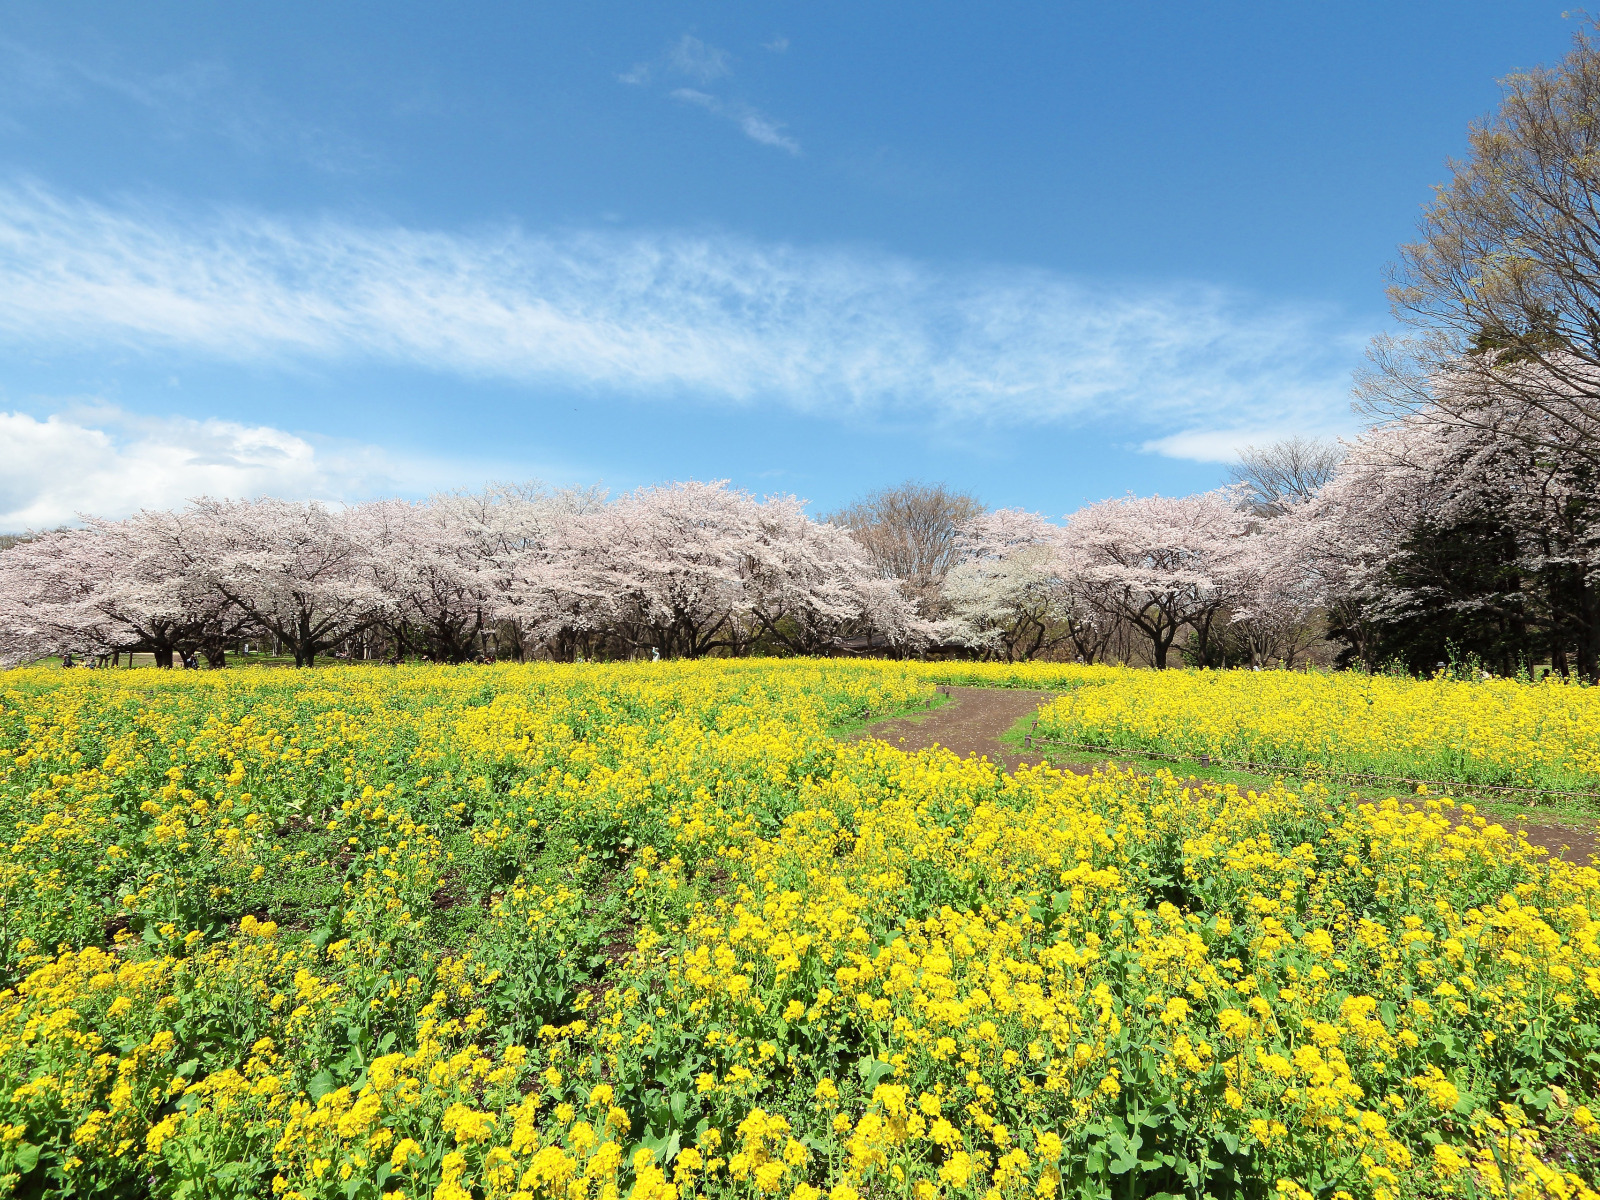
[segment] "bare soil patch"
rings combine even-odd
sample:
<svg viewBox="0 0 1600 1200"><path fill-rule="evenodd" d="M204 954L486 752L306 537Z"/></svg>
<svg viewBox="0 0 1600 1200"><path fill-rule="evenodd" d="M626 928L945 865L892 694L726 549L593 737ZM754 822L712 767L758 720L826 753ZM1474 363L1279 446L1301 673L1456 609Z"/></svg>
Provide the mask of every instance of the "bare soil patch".
<svg viewBox="0 0 1600 1200"><path fill-rule="evenodd" d="M1040 704L1055 697L1055 692L952 686L946 689L951 700L930 714L914 720L898 718L884 720L857 734L857 738L876 738L904 750L913 751L942 746L962 757L973 755L987 758L1013 771L1022 761L998 740L1023 716L1036 710Z"/></svg>
<svg viewBox="0 0 1600 1200"><path fill-rule="evenodd" d="M1508 817L1483 813L1493 823L1499 823L1509 829L1522 831L1530 844L1544 848L1554 857L1560 857L1569 862L1581 865L1590 865L1591 857L1600 852L1600 830L1594 822L1578 825L1533 824L1518 822Z"/></svg>

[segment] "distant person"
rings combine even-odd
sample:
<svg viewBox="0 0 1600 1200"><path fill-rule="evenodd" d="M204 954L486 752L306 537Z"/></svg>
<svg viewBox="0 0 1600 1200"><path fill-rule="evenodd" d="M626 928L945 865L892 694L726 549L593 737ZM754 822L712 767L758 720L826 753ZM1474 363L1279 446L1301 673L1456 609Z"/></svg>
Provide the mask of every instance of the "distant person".
<svg viewBox="0 0 1600 1200"><path fill-rule="evenodd" d="M62 668L72 668L74 665L72 654L69 652L62 655Z"/></svg>

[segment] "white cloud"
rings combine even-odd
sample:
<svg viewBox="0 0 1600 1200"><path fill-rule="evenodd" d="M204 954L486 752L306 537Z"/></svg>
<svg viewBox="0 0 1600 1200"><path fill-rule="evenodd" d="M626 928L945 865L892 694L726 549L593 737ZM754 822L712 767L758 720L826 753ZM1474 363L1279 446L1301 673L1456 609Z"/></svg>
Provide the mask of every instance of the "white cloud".
<svg viewBox="0 0 1600 1200"><path fill-rule="evenodd" d="M753 109L739 105L739 110L734 119L746 136L761 144L783 149L794 155L800 155L799 143L784 133L782 124Z"/></svg>
<svg viewBox="0 0 1600 1200"><path fill-rule="evenodd" d="M1287 428L1280 426L1271 428L1231 429L1193 429L1143 442L1139 448L1142 452L1157 454L1165 457L1205 463L1236 463L1245 447L1266 445L1292 435L1319 436L1324 431L1301 428Z"/></svg>
<svg viewBox="0 0 1600 1200"><path fill-rule="evenodd" d="M474 478L458 464L404 458L369 446L319 446L283 430L224 421L142 417L100 405L38 418L23 412L0 412L0 533L46 528L72 522L79 513L118 517L143 507L172 508L200 495L249 497L266 494L340 502L400 492L414 493Z"/></svg>
<svg viewBox="0 0 1600 1200"><path fill-rule="evenodd" d="M730 57L726 51L710 45L686 33L668 49L667 58L672 67L684 76L706 83L731 74Z"/></svg>
<svg viewBox="0 0 1600 1200"><path fill-rule="evenodd" d="M724 236L577 231L539 235L511 228L449 233L333 221L291 222L245 212L205 213L66 201L40 188L0 188L0 344L33 351L119 347L154 355L279 366L370 363L626 394L772 405L831 415L870 412L914 420L993 419L1027 425L1062 420L1114 418L1135 442L1185 429L1323 427L1340 422L1347 405L1348 374L1370 329L1328 309L1267 304L1213 287L1098 284L1031 269L948 270L863 249L809 249Z"/></svg>
<svg viewBox="0 0 1600 1200"><path fill-rule="evenodd" d="M700 107L713 114L734 122L746 135L758 143L782 149L794 155L800 155L799 143L784 133L782 124L743 103L725 101L697 89L681 88L670 92L671 98Z"/></svg>
<svg viewBox="0 0 1600 1200"><path fill-rule="evenodd" d="M741 100L724 98L705 91L700 87L679 87L667 93L671 98L698 107L715 116L729 121L758 144L781 149L793 155L801 153L799 142L785 132L782 123ZM686 34L668 48L657 64L665 75L690 79L703 87L732 74L731 57L726 51ZM656 66L642 61L616 77L622 83L635 86L649 85L656 74ZM787 48L787 38L765 44L767 49L781 51Z"/></svg>
<svg viewBox="0 0 1600 1200"><path fill-rule="evenodd" d="M787 51L790 45L789 39L784 36L778 36L771 41L762 43L762 47L774 53L783 53Z"/></svg>

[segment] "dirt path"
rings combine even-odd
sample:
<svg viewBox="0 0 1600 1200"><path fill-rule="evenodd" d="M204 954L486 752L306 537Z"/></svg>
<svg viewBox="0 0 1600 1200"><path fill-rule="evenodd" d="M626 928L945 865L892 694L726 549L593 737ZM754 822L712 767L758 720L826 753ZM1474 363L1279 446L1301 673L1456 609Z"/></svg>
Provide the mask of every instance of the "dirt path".
<svg viewBox="0 0 1600 1200"><path fill-rule="evenodd" d="M1056 694L1051 692L952 686L944 689L952 699L928 716L913 720L901 718L880 721L855 736L877 738L908 752L942 746L962 757L975 754L1014 770L1021 760L998 741L1022 715L1030 713Z"/></svg>
<svg viewBox="0 0 1600 1200"><path fill-rule="evenodd" d="M915 720L900 718L878 721L855 737L875 737L908 752L942 746L965 758L970 755L985 757L1009 771L1040 761L1038 755L1018 755L998 740L1021 718L1057 694L1052 692L952 686L945 689L952 699L928 716ZM1600 830L1594 822L1583 825L1532 824L1503 818L1492 818L1508 828L1521 828L1531 843L1571 862L1587 864L1591 854L1600 853ZM1086 775L1104 762L1063 761L1052 763L1056 768Z"/></svg>
<svg viewBox="0 0 1600 1200"><path fill-rule="evenodd" d="M1600 853L1600 831L1594 822L1586 825L1538 825L1521 822L1502 816L1489 815L1490 823L1499 823L1509 829L1522 831L1531 845L1545 848L1551 855L1579 865L1590 865L1590 856Z"/></svg>

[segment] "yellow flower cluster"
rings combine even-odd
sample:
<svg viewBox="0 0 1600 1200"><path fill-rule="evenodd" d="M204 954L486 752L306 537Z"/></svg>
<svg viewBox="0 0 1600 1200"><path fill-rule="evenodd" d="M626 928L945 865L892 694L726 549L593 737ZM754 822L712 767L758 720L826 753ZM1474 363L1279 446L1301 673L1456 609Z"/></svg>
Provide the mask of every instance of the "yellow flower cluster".
<svg viewBox="0 0 1600 1200"><path fill-rule="evenodd" d="M1590 1109L1600 1028L1600 871L1556 862L1452 800L1347 804L1317 785L1256 793L1130 774L1075 775L829 738L840 722L924 706L935 682L973 679L974 668L895 663L708 662L167 675L11 672L0 688L0 1195L269 1195L285 1200L375 1197L680 1200L737 1195L817 1200L1204 1193L1385 1200L1416 1196L1591 1197L1600 1146ZM1104 668L982 666L986 683L1112 693L1123 675Z"/></svg>
<svg viewBox="0 0 1600 1200"><path fill-rule="evenodd" d="M1505 679L1470 682L1441 677L1426 681L1346 672L1146 671L1123 668L1084 669L1083 684L1041 711L1038 736L1118 750L1145 751L1191 758L1198 755L1338 778L1351 773L1455 783L1593 791L1600 783L1600 690L1548 677L1537 685Z"/></svg>

